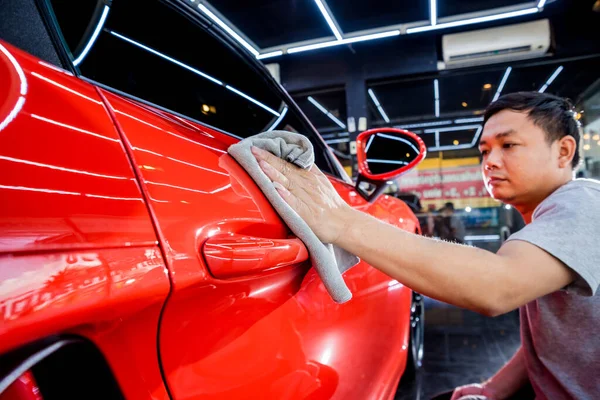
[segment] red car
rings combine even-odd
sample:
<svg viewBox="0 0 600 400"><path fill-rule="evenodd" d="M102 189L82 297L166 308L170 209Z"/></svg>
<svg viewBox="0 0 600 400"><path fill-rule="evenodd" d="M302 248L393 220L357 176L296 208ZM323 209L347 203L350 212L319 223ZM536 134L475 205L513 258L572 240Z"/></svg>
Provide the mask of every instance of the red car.
<svg viewBox="0 0 600 400"><path fill-rule="evenodd" d="M314 144L317 162L344 199L357 208L411 232L419 232L418 220L404 203L390 196L364 193L352 184L331 152L288 95L253 56L202 17L190 1L129 0L97 1L4 1L0 7L0 191L0 399L348 399L391 399L405 368L418 368L422 352L422 303L412 291L363 262L343 275L354 296L347 304L334 304L312 266L304 245L293 236L249 176L226 152L231 143L271 128L303 132ZM370 176L364 142L373 132L362 135L359 152L363 180L380 187L401 170ZM409 168L425 154L422 143ZM398 134L418 143L416 136L406 132Z"/></svg>

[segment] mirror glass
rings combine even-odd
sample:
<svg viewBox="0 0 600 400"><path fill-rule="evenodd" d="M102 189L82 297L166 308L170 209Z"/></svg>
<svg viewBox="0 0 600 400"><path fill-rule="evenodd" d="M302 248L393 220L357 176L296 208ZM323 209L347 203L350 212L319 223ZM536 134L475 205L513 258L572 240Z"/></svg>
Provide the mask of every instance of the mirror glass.
<svg viewBox="0 0 600 400"><path fill-rule="evenodd" d="M409 136L397 133L382 132L378 132L368 138L365 146L365 150L368 168L371 174L381 174L390 172L406 166L416 159L419 155L419 143Z"/></svg>

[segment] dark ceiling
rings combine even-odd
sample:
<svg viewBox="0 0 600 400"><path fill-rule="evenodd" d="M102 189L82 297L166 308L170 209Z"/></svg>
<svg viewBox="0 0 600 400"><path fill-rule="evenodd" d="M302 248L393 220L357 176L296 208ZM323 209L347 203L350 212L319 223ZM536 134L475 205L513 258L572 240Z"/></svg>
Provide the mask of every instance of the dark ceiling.
<svg viewBox="0 0 600 400"><path fill-rule="evenodd" d="M578 101L587 88L600 78L600 13L591 11L595 0L548 0L542 12L520 17L442 30L338 46L268 59L265 63L279 63L282 83L316 127L329 138L338 139L334 134L346 131L309 102L309 95L344 123L358 96L362 96L370 126L404 126L420 122L449 120L453 126L456 119L478 117L491 101L508 66L512 69L502 93L526 90L538 90L560 65L564 68L546 91ZM553 40L549 54L545 57L532 60L459 69L438 70L438 63L441 59L441 37L446 34L537 20L544 18L550 19ZM316 38L334 38L314 0L260 0L252 2L237 0L215 0L212 5L261 49ZM325 0L343 34L402 23L419 22L426 24L429 17L429 0L396 1ZM534 7L538 1L516 0L436 0L438 18L520 5ZM452 131L438 137L438 146L467 142L477 131L466 127L464 131ZM356 82L373 90L390 120L386 123L365 89L356 91ZM433 79L439 81L439 117L435 116ZM420 131L428 145L436 142L424 129L413 129Z"/></svg>

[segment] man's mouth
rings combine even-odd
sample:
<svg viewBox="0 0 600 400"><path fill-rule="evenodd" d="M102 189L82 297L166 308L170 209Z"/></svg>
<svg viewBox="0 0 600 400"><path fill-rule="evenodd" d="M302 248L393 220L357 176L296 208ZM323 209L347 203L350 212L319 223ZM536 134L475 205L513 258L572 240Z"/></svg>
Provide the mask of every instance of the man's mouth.
<svg viewBox="0 0 600 400"><path fill-rule="evenodd" d="M491 177L489 178L488 179L488 185L496 185L502 182L506 181L507 180L502 178L496 177Z"/></svg>

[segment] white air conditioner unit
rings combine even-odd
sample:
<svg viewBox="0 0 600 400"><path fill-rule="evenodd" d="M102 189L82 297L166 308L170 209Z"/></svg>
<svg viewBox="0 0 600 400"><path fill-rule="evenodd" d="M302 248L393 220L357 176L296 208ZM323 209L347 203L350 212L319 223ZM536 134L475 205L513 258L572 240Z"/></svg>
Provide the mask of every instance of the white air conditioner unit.
<svg viewBox="0 0 600 400"><path fill-rule="evenodd" d="M439 63L439 69L450 68L455 68L533 58L545 56L551 45L551 33L550 24L548 18L531 22L453 34L443 35L442 40L443 63Z"/></svg>

